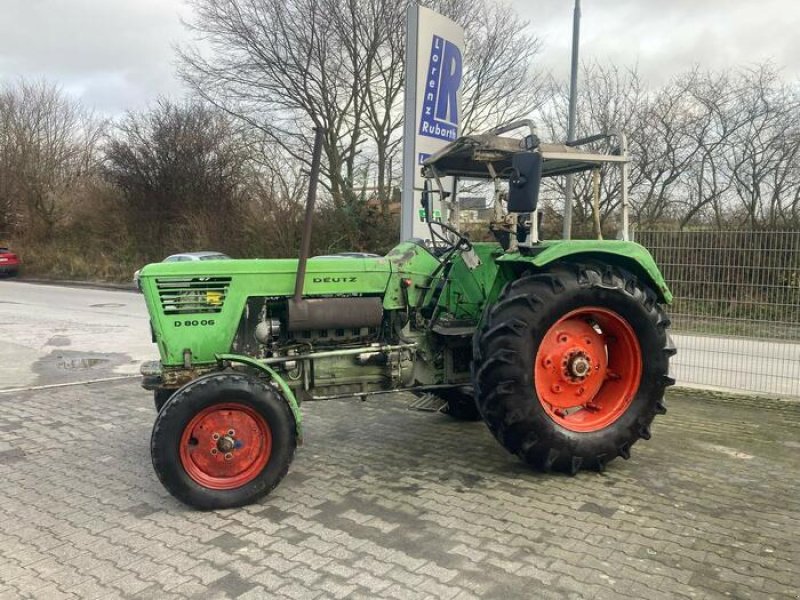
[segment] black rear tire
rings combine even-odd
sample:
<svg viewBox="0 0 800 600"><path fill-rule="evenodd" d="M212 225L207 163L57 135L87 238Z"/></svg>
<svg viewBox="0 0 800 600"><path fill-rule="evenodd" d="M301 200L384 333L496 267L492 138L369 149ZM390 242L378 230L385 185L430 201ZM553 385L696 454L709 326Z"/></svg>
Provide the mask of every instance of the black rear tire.
<svg viewBox="0 0 800 600"><path fill-rule="evenodd" d="M199 509L223 509L253 503L273 490L286 474L294 456L297 439L294 419L286 401L275 387L254 378L243 375L226 373L208 375L194 380L176 392L157 415L151 438L151 455L154 468L161 482L172 495L183 503ZM215 410L215 405L220 407L220 415L224 415L223 406L239 407L267 425L270 438L269 449L262 453L268 456L266 463L245 482L231 489L215 489L198 481L198 477L190 474L182 457L182 438L197 416ZM190 445L197 446L198 442L193 436L189 441ZM237 445L231 452L248 451ZM214 458L221 458L226 450L220 449L220 454ZM223 435L227 426L221 428Z"/></svg>
<svg viewBox="0 0 800 600"><path fill-rule="evenodd" d="M440 397L447 401L447 406L444 412L454 419L461 421L476 421L481 420L481 415L476 404L474 394L470 385L469 387L455 388L436 392Z"/></svg>
<svg viewBox="0 0 800 600"><path fill-rule="evenodd" d="M655 293L628 272L613 267L584 264L559 266L547 273L529 274L507 285L493 306L487 307L482 325L474 337L473 368L477 406L491 432L506 449L534 468L563 471L573 474L583 467L603 471L606 464L618 456L629 459L631 447L639 438L650 439L650 426L655 416L666 412L663 400L665 388L675 382L668 376L668 363L675 350L667 332L669 320L658 303ZM547 332L566 315L586 307L596 307L614 314L631 327L641 351L641 376L631 401L616 420L598 430L578 431L567 428L551 415L537 395L534 373L537 352Z"/></svg>

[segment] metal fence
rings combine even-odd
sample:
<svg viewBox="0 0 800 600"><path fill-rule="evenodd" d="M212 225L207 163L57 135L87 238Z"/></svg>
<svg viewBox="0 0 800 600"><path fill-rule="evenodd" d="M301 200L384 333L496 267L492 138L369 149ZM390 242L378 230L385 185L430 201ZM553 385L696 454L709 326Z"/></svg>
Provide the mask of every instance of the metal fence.
<svg viewBox="0 0 800 600"><path fill-rule="evenodd" d="M675 296L674 303L669 312L673 323L672 331L679 354L673 358L673 375L680 383L800 398L800 232L748 231L638 231L635 239L651 251Z"/></svg>

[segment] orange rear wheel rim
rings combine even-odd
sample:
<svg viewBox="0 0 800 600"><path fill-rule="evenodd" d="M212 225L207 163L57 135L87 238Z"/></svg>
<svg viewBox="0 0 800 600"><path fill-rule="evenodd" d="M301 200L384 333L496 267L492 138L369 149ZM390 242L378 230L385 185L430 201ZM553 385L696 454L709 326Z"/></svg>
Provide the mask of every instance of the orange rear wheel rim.
<svg viewBox="0 0 800 600"><path fill-rule="evenodd" d="M586 307L569 312L548 329L539 345L534 364L534 381L538 399L551 419L567 430L578 432L590 432L602 430L618 420L630 406L640 385L642 374L642 362L640 345L633 329L625 319L612 310L598 307Z"/></svg>

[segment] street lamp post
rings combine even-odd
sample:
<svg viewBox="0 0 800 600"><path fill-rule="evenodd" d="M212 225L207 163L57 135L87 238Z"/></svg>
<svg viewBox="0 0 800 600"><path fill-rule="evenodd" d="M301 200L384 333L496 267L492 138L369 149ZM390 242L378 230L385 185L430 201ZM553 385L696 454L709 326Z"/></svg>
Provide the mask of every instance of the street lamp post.
<svg viewBox="0 0 800 600"><path fill-rule="evenodd" d="M581 0L575 0L573 20L573 29L570 87L567 141L574 141L575 137L577 102L577 94L580 36ZM565 200L563 230L563 239L571 239L573 199L573 175L567 175L565 185Z"/></svg>

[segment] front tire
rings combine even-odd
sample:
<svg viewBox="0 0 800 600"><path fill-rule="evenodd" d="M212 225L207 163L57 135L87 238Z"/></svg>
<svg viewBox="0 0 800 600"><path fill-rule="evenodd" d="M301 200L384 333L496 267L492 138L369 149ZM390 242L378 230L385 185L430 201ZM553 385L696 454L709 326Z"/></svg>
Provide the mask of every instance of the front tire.
<svg viewBox="0 0 800 600"><path fill-rule="evenodd" d="M153 391L154 405L157 413L161 411L162 408L175 392L177 390L171 389L166 389L160 388Z"/></svg>
<svg viewBox="0 0 800 600"><path fill-rule="evenodd" d="M151 453L154 469L165 488L181 502L199 509L222 509L253 503L273 490L286 474L296 449L296 435L295 424L287 403L277 389L259 380L239 374L213 374L196 379L177 391L161 409L156 419L151 438Z"/></svg>
<svg viewBox="0 0 800 600"><path fill-rule="evenodd" d="M573 473L584 467L603 471L606 464L618 456L629 459L631 446L641 438L650 439L650 426L656 414L666 413L663 400L665 388L675 382L668 376L668 360L676 352L666 331L669 323L653 291L640 283L633 275L617 268L589 265L563 265L548 273L527 275L507 285L494 306L488 308L474 342L474 366L477 405L491 432L507 450L535 468Z"/></svg>

